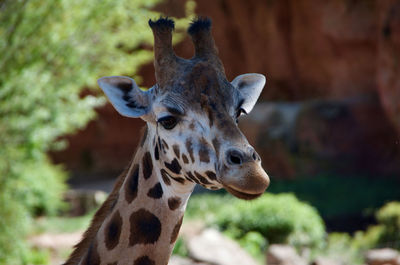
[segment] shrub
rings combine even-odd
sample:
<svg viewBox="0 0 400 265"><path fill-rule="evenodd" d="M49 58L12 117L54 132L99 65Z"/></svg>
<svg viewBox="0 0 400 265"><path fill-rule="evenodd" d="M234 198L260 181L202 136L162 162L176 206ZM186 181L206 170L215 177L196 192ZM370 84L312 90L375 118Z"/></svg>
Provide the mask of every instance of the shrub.
<svg viewBox="0 0 400 265"><path fill-rule="evenodd" d="M390 202L384 206L375 213L378 224L371 226L365 231L357 231L353 237L344 233L333 233L329 234L326 247L320 254L330 257L345 264L362 264L364 254L368 249L375 248L389 247L400 248L400 202Z"/></svg>
<svg viewBox="0 0 400 265"><path fill-rule="evenodd" d="M264 236L270 243L287 243L297 247L309 247L311 248L320 247L323 242L325 234L325 229L323 221L314 208L307 204L299 201L293 194L265 194L257 200L249 202L240 200L236 200L229 205L225 205L217 214L217 224L224 230L236 230L241 232L237 234L238 239L244 236L249 232L257 232Z"/></svg>
<svg viewBox="0 0 400 265"><path fill-rule="evenodd" d="M331 258L333 260L342 264L363 264L363 250L360 246L349 234L345 233L330 233L327 238L327 242L325 248L317 254L319 255Z"/></svg>
<svg viewBox="0 0 400 265"><path fill-rule="evenodd" d="M276 243L287 243L299 248L307 247L315 249L321 248L324 243L325 231L324 223L315 209L309 205L296 199L295 195L289 194L280 194L276 195L267 193L253 201L247 201L239 200L230 195L194 195L188 203L187 213L187 217L192 218L198 218L203 220L209 225L217 227L230 237L236 240L251 254L259 259L263 259L263 253L269 244Z"/></svg>
<svg viewBox="0 0 400 265"><path fill-rule="evenodd" d="M400 249L400 202L389 202L376 212L376 218L378 222L381 226L381 233L378 240L378 244L381 246L395 247L394 248Z"/></svg>

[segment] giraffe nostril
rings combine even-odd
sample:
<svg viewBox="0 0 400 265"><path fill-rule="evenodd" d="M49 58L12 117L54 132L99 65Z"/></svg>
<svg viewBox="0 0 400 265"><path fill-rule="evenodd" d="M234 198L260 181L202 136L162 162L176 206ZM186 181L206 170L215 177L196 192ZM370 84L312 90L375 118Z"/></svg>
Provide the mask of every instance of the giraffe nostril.
<svg viewBox="0 0 400 265"><path fill-rule="evenodd" d="M252 157L254 161L261 161L261 159L257 152L254 150L252 153Z"/></svg>
<svg viewBox="0 0 400 265"><path fill-rule="evenodd" d="M241 165L243 162L243 157L242 153L237 150L236 150L232 149L234 150L229 150L227 153L227 160L229 164L234 165Z"/></svg>

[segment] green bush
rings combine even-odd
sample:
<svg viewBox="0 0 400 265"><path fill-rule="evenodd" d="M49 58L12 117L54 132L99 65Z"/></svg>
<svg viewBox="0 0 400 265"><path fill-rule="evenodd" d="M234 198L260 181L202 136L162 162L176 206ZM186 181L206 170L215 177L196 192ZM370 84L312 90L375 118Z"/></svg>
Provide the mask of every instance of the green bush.
<svg viewBox="0 0 400 265"><path fill-rule="evenodd" d="M378 210L375 214L376 219L379 223L377 225L371 226L365 231L360 231L355 234L354 240L361 249L366 250L372 248L377 248L388 247L400 249L400 202L389 202Z"/></svg>
<svg viewBox="0 0 400 265"><path fill-rule="evenodd" d="M391 202L388 203L378 210L375 214L378 224L371 226L365 231L357 231L353 237L345 233L333 233L329 234L326 247L320 254L326 256L330 257L345 264L363 264L363 257L366 251L373 248L389 247L400 248L400 202Z"/></svg>
<svg viewBox="0 0 400 265"><path fill-rule="evenodd" d="M349 234L345 233L330 233L327 238L326 247L325 245L324 249L318 252L318 256L322 256L327 257L341 264L354 264L354 265L363 263L363 248L359 245L357 241L352 238Z"/></svg>
<svg viewBox="0 0 400 265"><path fill-rule="evenodd" d="M105 102L102 97L92 96L95 92L81 94L83 88L96 88L96 80L103 75L133 75L140 65L152 59L152 51L140 49L142 45L151 46L153 38L147 24L148 18L157 18L159 14L150 10L159 0L57 0L0 0L0 178L0 264L18 264L31 263L28 256L35 256L36 261L39 255L28 255L23 240L30 227L32 217L36 215L56 213L61 205L61 195L65 189L64 181L66 176L62 168L53 165L45 153L50 150L66 146L59 137L83 127L95 114L93 108ZM184 21L177 21L177 33L175 40L179 40L179 29Z"/></svg>
<svg viewBox="0 0 400 265"><path fill-rule="evenodd" d="M276 195L267 193L258 199L250 202L240 200L236 200L232 203L222 208L217 214L217 224L224 230L236 230L241 232L236 236L239 238L243 237L249 232L257 232L264 236L270 243L287 243L297 247L309 247L311 248L320 247L323 242L325 234L325 229L323 221L316 210L308 204L301 202L292 194L280 194Z"/></svg>
<svg viewBox="0 0 400 265"><path fill-rule="evenodd" d="M381 233L377 243L381 246L395 247L394 248L400 249L400 202L391 202L380 208L376 214L376 218L378 222L381 226Z"/></svg>
<svg viewBox="0 0 400 265"><path fill-rule="evenodd" d="M209 225L217 227L230 237L236 240L250 253L254 256L260 258L268 245L274 243L285 243L290 244L298 248L308 247L316 250L324 245L325 229L323 221L316 210L308 204L301 202L292 194L280 194L276 195L267 193L253 201L247 201L239 200L230 195L194 195L188 203L187 213L187 217L192 218L199 218L205 221Z"/></svg>

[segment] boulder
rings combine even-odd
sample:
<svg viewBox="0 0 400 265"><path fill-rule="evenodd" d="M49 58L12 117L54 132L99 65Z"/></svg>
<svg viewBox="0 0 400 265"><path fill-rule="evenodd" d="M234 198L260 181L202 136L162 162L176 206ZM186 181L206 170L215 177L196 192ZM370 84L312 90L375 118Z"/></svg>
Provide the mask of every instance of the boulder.
<svg viewBox="0 0 400 265"><path fill-rule="evenodd" d="M311 264L312 265L346 265L341 262L336 261L332 259L324 257L319 257L315 259Z"/></svg>
<svg viewBox="0 0 400 265"><path fill-rule="evenodd" d="M296 251L292 246L284 245L272 244L268 249L266 258L267 260L267 264L270 265L307 265L307 262L302 258L298 255Z"/></svg>
<svg viewBox="0 0 400 265"><path fill-rule="evenodd" d="M216 265L257 265L258 263L246 252L235 242L223 235L215 229L205 229L203 232L196 236L188 239L187 245L190 257L196 261L208 263Z"/></svg>
<svg viewBox="0 0 400 265"><path fill-rule="evenodd" d="M377 249L369 250L366 254L365 256L367 265L400 265L400 253L397 251L393 249L388 248L384 248L382 249Z"/></svg>

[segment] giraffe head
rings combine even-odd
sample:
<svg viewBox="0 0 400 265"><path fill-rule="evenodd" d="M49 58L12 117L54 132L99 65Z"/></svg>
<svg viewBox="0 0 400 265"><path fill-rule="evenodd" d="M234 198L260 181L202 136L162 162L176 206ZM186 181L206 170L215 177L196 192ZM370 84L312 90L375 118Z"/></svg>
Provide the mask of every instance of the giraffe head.
<svg viewBox="0 0 400 265"><path fill-rule="evenodd" d="M243 114L248 114L255 104L265 84L265 77L260 74L246 74L238 76L231 83L227 80L211 34L211 23L209 19L198 19L191 24L188 30L195 47L195 56L189 60L176 56L172 48L172 33L175 23L171 20L162 18L154 22L150 20L149 24L154 33L155 71L157 83L146 91L141 90L130 77L104 77L97 81L113 105L121 115L134 118L139 117L147 122L147 144L153 161L158 167L165 183L175 181L182 185L196 183L210 189L224 188L234 196L244 199L253 199L262 194L269 185L269 179L261 164L261 159L237 126L238 118Z"/></svg>

